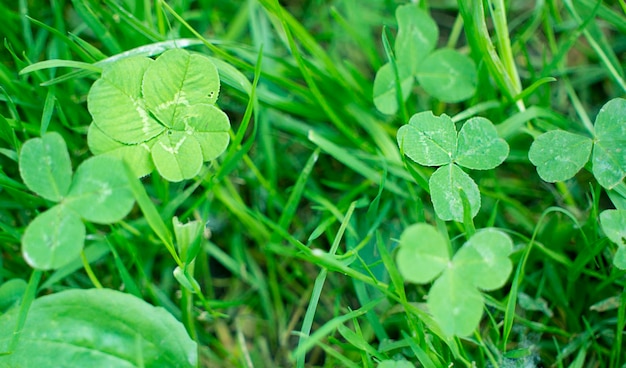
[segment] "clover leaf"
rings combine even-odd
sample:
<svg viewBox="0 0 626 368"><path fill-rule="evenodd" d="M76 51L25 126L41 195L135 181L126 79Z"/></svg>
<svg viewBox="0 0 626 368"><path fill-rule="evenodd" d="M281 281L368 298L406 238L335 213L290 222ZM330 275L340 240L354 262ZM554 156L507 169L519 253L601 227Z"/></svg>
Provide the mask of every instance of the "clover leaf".
<svg viewBox="0 0 626 368"><path fill-rule="evenodd" d="M398 24L398 32L394 46L396 63L401 91L402 101L406 101L416 79L427 93L444 102L456 102L467 99L475 93L477 82L477 73L475 63L469 57L451 49L443 49L432 52L436 47L439 31L437 25L427 12L420 8L418 4L412 3L399 6L396 10L396 17ZM396 76L391 63L386 63L376 73L373 89L373 100L377 109L384 114L395 114L398 109L398 102Z"/></svg>
<svg viewBox="0 0 626 368"><path fill-rule="evenodd" d="M620 184L626 175L626 100L619 98L615 98L606 103L601 109L596 118L593 133L593 139L580 135L563 131L551 131L544 133L536 138L529 151L529 158L536 167L539 175L544 181L551 182L564 181L573 177L588 161L591 153L592 171L593 175L604 188L611 189Z"/></svg>
<svg viewBox="0 0 626 368"><path fill-rule="evenodd" d="M605 210L600 215L600 221L602 229L608 238L613 242L618 245L618 250L614 258L614 265L622 270L626 270L626 210Z"/></svg>
<svg viewBox="0 0 626 368"><path fill-rule="evenodd" d="M39 138L29 139L23 146L19 158L19 169L24 182L29 189L45 198L59 203L36 217L26 228L22 240L22 250L25 260L34 268L44 270L60 268L76 258L83 249L85 237L85 226L81 219L102 224L106 224L119 221L129 213L134 203L134 199L128 183L124 168L124 163L118 158L107 156L100 156L89 158L79 165L73 177L67 147L63 139L58 133L50 132Z"/></svg>
<svg viewBox="0 0 626 368"><path fill-rule="evenodd" d="M179 49L174 49L165 52L155 60L145 57L132 57L120 60L104 67L101 79L96 81L89 92L88 104L93 120L88 132L88 142L91 152L97 155L104 154L124 159L138 177L148 175L154 168L167 180L175 182L192 178L200 172L203 162L213 160L223 153L229 142L230 123L227 115L215 106L218 97L220 84L217 68L208 58Z"/></svg>
<svg viewBox="0 0 626 368"><path fill-rule="evenodd" d="M432 112L428 111L413 115L407 124L398 129L397 139L400 149L410 158L419 164L427 166L440 166L433 174L428 182L434 207L439 218L446 220L463 221L463 202L459 190L463 190L469 200L471 217L476 216L480 207L480 192L475 182L459 166L477 170L486 170L494 168L501 164L506 158L509 152L508 144L502 139L498 137L495 127L488 119L477 117L467 120L457 135L454 124L449 116L444 114L440 116L434 116Z"/></svg>
<svg viewBox="0 0 626 368"><path fill-rule="evenodd" d="M489 228L479 230L469 239L451 259L445 239L433 226L426 224L416 224L407 228L401 236L399 248L396 257L399 271L407 281L422 284L435 280L427 299L429 310L446 335L466 336L471 334L479 324L485 302L479 290L487 291L494 290L503 286L512 271L512 263L508 257L514 247L509 236L500 230Z"/></svg>

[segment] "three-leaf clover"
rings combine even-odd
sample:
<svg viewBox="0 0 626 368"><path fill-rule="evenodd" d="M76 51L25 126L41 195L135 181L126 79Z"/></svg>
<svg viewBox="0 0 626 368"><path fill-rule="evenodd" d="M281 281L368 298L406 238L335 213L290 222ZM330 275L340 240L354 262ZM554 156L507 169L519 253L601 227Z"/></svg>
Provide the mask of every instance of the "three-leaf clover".
<svg viewBox="0 0 626 368"><path fill-rule="evenodd" d="M498 137L495 127L489 120L481 117L472 118L465 122L461 129L457 134L455 126L450 117L444 114L440 116L434 116L431 111L416 114L412 116L408 123L398 130L397 139L400 149L411 159L421 165L430 166L440 166L433 174L428 182L435 211L442 220L463 221L463 203L460 190L463 190L469 201L472 218L476 215L480 207L480 193L476 184L459 166L477 170L486 170L495 168L503 162L508 155L509 149L508 144L502 139Z"/></svg>
<svg viewBox="0 0 626 368"><path fill-rule="evenodd" d="M508 257L513 248L512 241L508 235L498 229L490 228L478 230L459 250L450 260L449 249L445 239L434 227L428 224L421 223L410 226L402 233L396 259L399 271L407 281L420 284L428 283L435 280L428 296L427 303L429 310L446 335L468 336L477 328L481 318L484 302L480 290L489 291L502 287L511 273L512 263Z"/></svg>
<svg viewBox="0 0 626 368"><path fill-rule="evenodd" d="M228 145L230 124L227 115L215 105L218 96L220 84L218 72L214 64L204 56L190 53L182 49L173 49L165 52L155 60L145 57L131 57L122 59L104 67L101 77L93 85L88 96L88 107L93 119L88 132L88 145L94 154L104 154L123 158L139 177L149 174L155 167L162 177L173 182L192 178L200 172L203 162L213 160L223 153Z"/></svg>
<svg viewBox="0 0 626 368"><path fill-rule="evenodd" d="M129 213L134 203L134 198L129 186L123 163L120 159L108 156L98 156L87 159L79 166L73 176L69 154L64 140L58 133L50 132L39 138L30 139L22 147L19 158L19 166L21 177L28 188L42 197L58 204L39 215L27 226L22 239L22 250L25 260L34 268L44 270L59 268L78 257L84 246L85 228L82 219L102 225L119 221Z"/></svg>
<svg viewBox="0 0 626 368"><path fill-rule="evenodd" d="M398 23L398 34L394 45L397 71L403 102L409 97L415 78L427 93L442 101L449 102L456 102L464 100L474 95L477 83L477 76L476 67L472 59L452 49L441 49L433 52L437 43L439 30L434 20L415 3L398 6L396 10L396 16ZM396 73L391 63L387 63L378 70L374 81L373 92L374 103L378 110L386 114L393 114L398 110L397 84Z"/></svg>
<svg viewBox="0 0 626 368"><path fill-rule="evenodd" d="M593 175L604 188L611 189L620 184L626 175L626 100L619 98L615 98L606 103L601 109L596 118L591 138L580 135L559 130L549 131L537 137L531 146L529 152L529 159L537 168L537 172L542 179L548 182L564 181L573 177L588 161L591 154Z"/></svg>

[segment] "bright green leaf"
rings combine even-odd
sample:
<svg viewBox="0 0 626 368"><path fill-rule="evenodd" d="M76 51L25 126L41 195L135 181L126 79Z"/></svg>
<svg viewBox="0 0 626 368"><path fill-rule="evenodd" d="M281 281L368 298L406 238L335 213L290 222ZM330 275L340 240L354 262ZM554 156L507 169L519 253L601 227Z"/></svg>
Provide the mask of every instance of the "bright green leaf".
<svg viewBox="0 0 626 368"><path fill-rule="evenodd" d="M227 147L230 140L229 129L230 131L230 123L227 115L221 110L214 106L205 104L196 104L185 109L184 114L185 118L183 122L175 125L173 129L190 132L193 132L192 136L199 142L202 153L202 161L207 161L215 159L223 153Z"/></svg>
<svg viewBox="0 0 626 368"><path fill-rule="evenodd" d="M495 126L487 119L480 117L476 117L466 121L459 132L455 162L464 167L477 170L487 170L495 168L505 160L509 152L509 147L505 140L499 138Z"/></svg>
<svg viewBox="0 0 626 368"><path fill-rule="evenodd" d="M492 228L480 229L476 234L472 236L456 254L453 259L454 268L457 273L466 280L471 282L477 287L483 290L489 291L502 287L508 278L512 270L512 263L508 256L511 252L513 248L513 243L509 236L503 232Z"/></svg>
<svg viewBox="0 0 626 368"><path fill-rule="evenodd" d="M605 104L598 114L595 124L595 134L596 138L592 157L593 167L592 172L600 184L607 189L611 189L621 182L626 175L626 99L615 98Z"/></svg>
<svg viewBox="0 0 626 368"><path fill-rule="evenodd" d="M117 61L106 66L103 70L102 76L92 86L88 96L88 107L95 123L108 137L125 144L136 144L145 142L163 132L165 128L150 116L149 112L141 95L141 89L144 73L153 62L151 59L143 57L131 57Z"/></svg>
<svg viewBox="0 0 626 368"><path fill-rule="evenodd" d="M406 360L398 360L400 361L392 360L383 360L378 364L377 368L412 368L416 367L413 364Z"/></svg>
<svg viewBox="0 0 626 368"><path fill-rule="evenodd" d="M617 267L622 270L626 270L626 246L619 246L616 253L614 257L613 264Z"/></svg>
<svg viewBox="0 0 626 368"><path fill-rule="evenodd" d="M0 314L1 314L21 300L27 288L27 282L21 279L12 279L7 281L0 285Z"/></svg>
<svg viewBox="0 0 626 368"><path fill-rule="evenodd" d="M593 141L586 137L580 135L558 130L554 130L545 133L536 138L532 144L529 151L529 159L537 168L538 175L545 181L550 182L564 181L573 177L588 161L592 148Z"/></svg>
<svg viewBox="0 0 626 368"><path fill-rule="evenodd" d="M442 49L436 51L431 54L420 64L417 76L418 81L425 91L434 97L442 101L451 103L461 101L471 97L476 93L477 79L477 74L476 67L472 59L452 49Z"/></svg>
<svg viewBox="0 0 626 368"><path fill-rule="evenodd" d="M31 267L42 270L58 269L78 257L84 246L85 228L77 214L62 205L57 205L36 217L27 227L22 238L22 252L25 260Z"/></svg>
<svg viewBox="0 0 626 368"><path fill-rule="evenodd" d="M460 275L452 271L446 272L440 277L435 282L429 293L427 303L429 310L443 331L448 336L469 336L477 327L481 318L484 304L482 296L475 287L468 285L467 281Z"/></svg>
<svg viewBox="0 0 626 368"><path fill-rule="evenodd" d="M417 4L413 3L399 6L396 10L396 16L398 23L398 32L394 47L396 52L396 57L399 63L404 63L410 66L409 72L412 75L416 73L420 64L431 52L435 48L438 38L438 28L436 22Z"/></svg>
<svg viewBox="0 0 626 368"><path fill-rule="evenodd" d="M218 96L220 85L218 73L214 64L206 57L196 54L192 54L182 49L173 49L165 52L146 70L143 81L143 94L148 108L159 120L163 124L171 128L184 116L184 107L200 103L214 104Z"/></svg>
<svg viewBox="0 0 626 368"><path fill-rule="evenodd" d="M19 158L19 167L21 176L28 188L42 197L52 201L58 202L67 194L72 178L72 171L70 159L66 144L62 136L55 132L50 132L45 134L40 138L34 138L27 141L22 147Z"/></svg>
<svg viewBox="0 0 626 368"><path fill-rule="evenodd" d="M102 367L134 368L139 367L153 368L162 367L195 367L198 361L196 344L188 335L183 325L164 309L152 306L140 299L118 291L103 289L69 290L36 299L32 304L17 347L12 354L0 356L0 366L23 367L47 367L52 362L65 368ZM15 308L0 317L0 351L7 351L19 313L19 308Z"/></svg>
<svg viewBox="0 0 626 368"><path fill-rule="evenodd" d="M398 103L396 77L391 64L387 63L378 70L375 77L373 87L373 101L377 109L382 113L390 115L395 114L399 108ZM399 79L402 93L402 100L406 101L412 89L414 78L410 71L409 64L397 63Z"/></svg>
<svg viewBox="0 0 626 368"><path fill-rule="evenodd" d="M396 258L398 268L403 277L408 281L420 284L427 283L433 280L448 265L450 258L446 241L442 235L431 225L420 223L411 226L404 230L400 239L400 243Z"/></svg>
<svg viewBox="0 0 626 368"><path fill-rule="evenodd" d="M600 222L603 230L606 235L610 240L616 244L621 247L626 247L626 210L604 210L600 215Z"/></svg>
<svg viewBox="0 0 626 368"><path fill-rule="evenodd" d="M125 161L133 171L137 177L142 177L147 175L153 171L154 167L150 153L151 147L155 142L154 138L146 142L132 145L127 145L116 141L106 135L94 123L89 126L87 138L90 150L95 155L105 154Z"/></svg>
<svg viewBox="0 0 626 368"><path fill-rule="evenodd" d="M127 215L135 202L126 177L123 162L119 159L105 155L101 155L87 159L78 167L67 198L65 203L88 221L103 224L117 222Z"/></svg>
<svg viewBox="0 0 626 368"><path fill-rule="evenodd" d="M413 115L407 124L403 126L398 130L397 137L398 145L405 154L414 161L422 165L431 166L438 166L450 163L457 148L457 136L455 126L450 117L444 114L435 117L431 111L427 111Z"/></svg>
<svg viewBox="0 0 626 368"><path fill-rule="evenodd" d="M461 197L459 193L460 189L464 191L470 203L470 209L472 217L475 217L480 208L481 202L479 189L474 181L464 171L454 164L450 164L441 167L434 172L429 181L429 186L433 204L435 211L440 219L447 221L453 220L459 222L463 222L463 206Z"/></svg>
<svg viewBox="0 0 626 368"><path fill-rule="evenodd" d="M176 182L192 178L200 172L202 165L202 152L201 147L197 140L191 135L186 132L170 130L165 135L161 136L152 149L152 156L154 164L161 175L168 181Z"/></svg>

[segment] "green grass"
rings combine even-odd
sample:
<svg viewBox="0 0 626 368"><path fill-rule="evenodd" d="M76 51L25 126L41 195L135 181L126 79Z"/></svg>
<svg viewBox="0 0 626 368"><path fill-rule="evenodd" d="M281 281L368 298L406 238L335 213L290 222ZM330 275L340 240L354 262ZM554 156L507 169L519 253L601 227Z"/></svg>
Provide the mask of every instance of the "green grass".
<svg viewBox="0 0 626 368"><path fill-rule="evenodd" d="M440 28L438 45L454 47L477 62L478 92L467 101L448 104L432 98L418 85L396 116L382 115L375 108L371 97L375 73L387 60L382 33L392 45L397 29L394 13L399 1L305 0L194 1L54 0L47 2L22 0L1 3L0 85L0 285L11 279L40 279L37 296L73 289L100 287L121 290L167 310L182 323L198 347L201 367L376 367L379 361L402 358L425 367L469 366L532 367L620 367L626 364L626 350L623 346L626 317L626 273L612 265L616 247L602 232L597 215L626 197L618 189L609 194L595 181L589 166L569 181L552 184L542 181L528 158L529 145L540 133L558 128L585 135L600 109L609 99L626 96L626 5L622 0L597 4L590 0L549 0L533 3L493 0L483 13L472 2L430 1L428 9ZM223 79L218 105L231 117L231 143L225 154L192 180L172 184L154 173L132 186L139 204L123 221L108 226L88 224L84 258L54 271L33 271L22 258L19 241L26 226L50 204L29 191L19 175L17 154L25 141L48 131L58 131L67 142L74 169L90 156L85 135L91 120L85 100L103 60L125 52L156 56L164 45L182 45L213 58ZM486 294L486 307L479 329L469 337L445 339L424 307L430 286L405 283L395 264L396 247L404 229L418 221L435 225L456 251L472 228L497 227L513 239L513 273L503 288ZM434 212L427 185L434 168L422 167L400 154L395 133L415 113L427 110L448 114L456 124L476 115L490 119L511 149L505 163L490 171L467 170L480 189L483 205L471 224L440 221ZM207 224L192 271L203 293L195 294L181 286L172 274L177 264L171 217Z"/></svg>

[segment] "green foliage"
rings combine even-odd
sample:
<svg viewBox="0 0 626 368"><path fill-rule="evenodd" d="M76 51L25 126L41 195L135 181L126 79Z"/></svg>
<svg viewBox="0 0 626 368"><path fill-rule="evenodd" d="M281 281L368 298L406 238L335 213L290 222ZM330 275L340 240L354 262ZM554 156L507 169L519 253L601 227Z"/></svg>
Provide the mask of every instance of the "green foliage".
<svg viewBox="0 0 626 368"><path fill-rule="evenodd" d="M402 233L396 259L400 273L408 281L416 283L428 283L435 280L428 296L427 303L429 310L446 335L468 336L478 327L485 301L478 290L490 291L502 287L512 271L512 263L508 257L514 247L510 237L501 231L491 228L481 229L466 242L450 260L448 244L443 236L433 227L427 224L417 224L409 227Z"/></svg>
<svg viewBox="0 0 626 368"><path fill-rule="evenodd" d="M164 53L155 60L145 57L128 57L104 66L101 78L93 84L88 97L89 110L93 118L88 137L90 150L95 154L105 154L123 158L139 177L147 175L155 168L165 179L175 182L192 178L200 172L203 162L213 160L223 153L228 145L230 124L227 115L215 106L219 94L220 83L217 69L209 59L201 55L190 53L182 49L172 49Z"/></svg>
<svg viewBox="0 0 626 368"><path fill-rule="evenodd" d="M196 343L190 339L182 325L169 313L162 308L154 307L140 299L122 292L106 289L92 289L90 290L69 290L38 298L32 303L25 326L20 333L20 343L15 351L8 355L0 355L0 367L40 367L49 366L51 362L56 362L66 367L104 366L119 367L195 367L198 359ZM19 314L19 308L12 308L6 313L0 316L0 351L6 352L13 333L13 329Z"/></svg>
<svg viewBox="0 0 626 368"><path fill-rule="evenodd" d="M58 133L50 132L39 138L31 139L24 143L19 158L21 176L29 189L41 196L58 204L36 217L27 227L22 238L22 251L26 260L32 267L43 270L57 269L76 259L83 249L86 229L81 219L102 224L106 224L119 221L128 214L134 203L134 198L130 190L122 161L113 157L105 156L91 158L84 161L73 176L68 151L64 140Z"/></svg>
<svg viewBox="0 0 626 368"><path fill-rule="evenodd" d="M476 90L477 82L477 73L475 64L473 60L453 49L443 49L433 52L436 46L439 33L437 25L429 15L416 4L400 5L396 10L396 17L398 24L398 32L394 47L396 56L388 55L394 60L385 64L377 71L373 87L373 100L376 107L380 112L387 114L395 114L399 107L398 103L406 101L410 93L416 78L422 88L430 95L442 101L449 102L457 102L465 100L473 96ZM401 90L401 102L398 97L398 85Z"/></svg>
<svg viewBox="0 0 626 368"><path fill-rule="evenodd" d="M447 115L435 116L430 112L424 112L413 115L408 123L398 130L397 139L400 149L410 158L421 165L430 166L440 166L433 174L428 182L436 214L443 220L463 221L463 206L460 190L464 191L468 198L472 217L476 216L480 208L480 192L474 181L459 166L477 170L486 170L495 168L503 162L508 155L509 149L508 144L502 139L498 137L496 129L490 121L480 117L472 118L465 122L458 134L452 121Z"/></svg>
<svg viewBox="0 0 626 368"><path fill-rule="evenodd" d="M614 258L614 264L622 270L626 270L626 210L604 210L599 217L602 228L608 238L618 246L617 252Z"/></svg>

